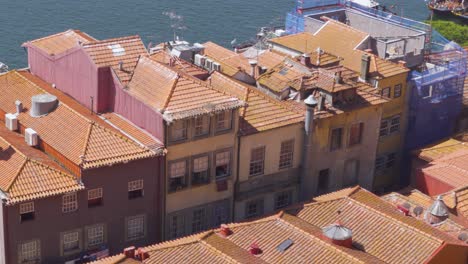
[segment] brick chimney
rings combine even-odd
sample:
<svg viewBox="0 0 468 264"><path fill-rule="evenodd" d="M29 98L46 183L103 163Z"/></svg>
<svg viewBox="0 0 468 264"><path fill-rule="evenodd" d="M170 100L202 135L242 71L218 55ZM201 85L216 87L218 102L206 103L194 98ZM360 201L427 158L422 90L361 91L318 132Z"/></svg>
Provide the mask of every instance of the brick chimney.
<svg viewBox="0 0 468 264"><path fill-rule="evenodd" d="M302 53L300 60L301 64L306 65L304 66L310 67L311 65L311 59L309 55L309 54L304 53L303 55Z"/></svg>
<svg viewBox="0 0 468 264"><path fill-rule="evenodd" d="M249 63L251 67L250 74L253 78L256 78L257 72L257 68L258 62L255 60L249 60Z"/></svg>
<svg viewBox="0 0 468 264"><path fill-rule="evenodd" d="M257 243L255 243L255 242L251 244L249 248L249 253L253 255L258 255L262 254L262 250L260 248Z"/></svg>
<svg viewBox="0 0 468 264"><path fill-rule="evenodd" d="M126 258L133 258L131 259L135 258L135 254L136 248L133 246L129 247L128 247L124 249L123 254L124 254Z"/></svg>
<svg viewBox="0 0 468 264"><path fill-rule="evenodd" d="M227 237L232 234L232 230L227 226L228 225L222 224L220 228L219 234L224 237Z"/></svg>

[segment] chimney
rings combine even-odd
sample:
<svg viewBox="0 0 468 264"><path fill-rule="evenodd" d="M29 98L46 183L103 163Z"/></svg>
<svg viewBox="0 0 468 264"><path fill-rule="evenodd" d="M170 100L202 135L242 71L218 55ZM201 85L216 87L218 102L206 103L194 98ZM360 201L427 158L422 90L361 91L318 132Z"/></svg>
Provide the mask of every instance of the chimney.
<svg viewBox="0 0 468 264"><path fill-rule="evenodd" d="M249 60L249 63L251 67L250 75L255 78L258 76L256 76L257 66L258 62L255 60Z"/></svg>
<svg viewBox="0 0 468 264"><path fill-rule="evenodd" d="M120 71L124 71L123 65L123 61L121 61L117 64L119 65L119 69Z"/></svg>
<svg viewBox="0 0 468 264"><path fill-rule="evenodd" d="M352 231L349 229L345 227L338 221L337 222L331 225L327 226L322 229L323 239L333 244L346 247L348 248L352 248Z"/></svg>
<svg viewBox="0 0 468 264"><path fill-rule="evenodd" d="M136 251L135 258L138 260L143 262L145 260L149 258L149 255L147 251L142 248L138 248Z"/></svg>
<svg viewBox="0 0 468 264"><path fill-rule="evenodd" d="M343 80L342 79L342 71L339 71L335 72L335 77L334 75L335 83L337 84L341 84Z"/></svg>
<svg viewBox="0 0 468 264"><path fill-rule="evenodd" d="M250 254L254 255L258 255L262 253L262 251L259 247L257 243L256 244L255 242L250 245L249 250Z"/></svg>
<svg viewBox="0 0 468 264"><path fill-rule="evenodd" d="M425 219L427 223L431 224L436 224L440 223L448 218L448 215L449 211L442 198L443 197L439 195L432 205L428 209L425 215Z"/></svg>
<svg viewBox="0 0 468 264"><path fill-rule="evenodd" d="M306 106L305 122L304 133L304 140L302 152L302 170L300 176L300 200L304 200L307 196L308 198L310 194L306 194L307 189L306 188L305 179L310 177L311 169L310 162L312 159L312 137L314 116L314 112L317 105L317 102L311 94L304 102Z"/></svg>
<svg viewBox="0 0 468 264"><path fill-rule="evenodd" d="M131 259L135 258L135 252L136 248L133 246L129 247L128 247L124 249L123 254L124 254L126 258L133 258Z"/></svg>
<svg viewBox="0 0 468 264"><path fill-rule="evenodd" d="M223 224L222 223L219 234L224 237L227 237L232 234L232 231L227 225Z"/></svg>
<svg viewBox="0 0 468 264"><path fill-rule="evenodd" d="M369 73L370 63L370 59L372 58L368 55L366 54L363 54L361 60L361 70L360 79L363 81L367 81Z"/></svg>
<svg viewBox="0 0 468 264"><path fill-rule="evenodd" d="M316 51L317 55L316 65L319 66L321 62L321 56L323 52L319 46Z"/></svg>
<svg viewBox="0 0 468 264"><path fill-rule="evenodd" d="M306 66L309 67L311 66L311 60L309 55L305 53L301 55L301 63Z"/></svg>
<svg viewBox="0 0 468 264"><path fill-rule="evenodd" d="M23 105L21 101L17 100L15 102L16 109L16 113L19 114L23 111Z"/></svg>
<svg viewBox="0 0 468 264"><path fill-rule="evenodd" d="M409 209L407 208L403 205L397 205L397 209L401 212L406 216L409 216Z"/></svg>

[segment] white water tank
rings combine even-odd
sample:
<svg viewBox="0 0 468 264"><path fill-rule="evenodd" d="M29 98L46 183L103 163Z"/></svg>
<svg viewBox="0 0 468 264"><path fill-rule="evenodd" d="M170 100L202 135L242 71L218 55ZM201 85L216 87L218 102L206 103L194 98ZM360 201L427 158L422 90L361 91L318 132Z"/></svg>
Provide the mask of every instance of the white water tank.
<svg viewBox="0 0 468 264"><path fill-rule="evenodd" d="M33 117L38 117L46 115L53 111L56 108L58 101L56 96L49 94L40 94L32 97L32 100L30 114Z"/></svg>
<svg viewBox="0 0 468 264"><path fill-rule="evenodd" d="M11 131L16 131L18 128L18 120L16 115L14 114L8 113L6 114L5 115L5 124L8 130L9 129Z"/></svg>

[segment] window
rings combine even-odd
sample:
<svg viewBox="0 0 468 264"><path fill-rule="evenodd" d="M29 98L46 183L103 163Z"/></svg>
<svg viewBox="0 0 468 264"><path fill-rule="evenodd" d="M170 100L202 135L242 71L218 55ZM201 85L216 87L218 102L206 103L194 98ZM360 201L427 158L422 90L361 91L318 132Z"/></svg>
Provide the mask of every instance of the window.
<svg viewBox="0 0 468 264"><path fill-rule="evenodd" d="M290 205L292 202L292 192L290 191L285 191L287 192L282 192L276 195L275 198L275 210L277 210L285 207Z"/></svg>
<svg viewBox="0 0 468 264"><path fill-rule="evenodd" d="M78 209L77 194L75 193L69 193L71 194L67 194L62 197L62 212L65 213L73 212L77 210Z"/></svg>
<svg viewBox="0 0 468 264"><path fill-rule="evenodd" d="M390 120L390 134L394 133L399 132L400 128L400 116L398 115L393 117Z"/></svg>
<svg viewBox="0 0 468 264"><path fill-rule="evenodd" d="M397 84L399 85L395 85L394 90L394 98L397 98L401 96L402 90L402 84Z"/></svg>
<svg viewBox="0 0 468 264"><path fill-rule="evenodd" d="M20 244L18 249L19 255L19 262L22 263L39 263L41 256L40 251L40 241L38 240L32 240L34 241L25 242Z"/></svg>
<svg viewBox="0 0 468 264"><path fill-rule="evenodd" d="M246 205L245 210L246 210L245 214L246 218L258 217L259 216L263 215L263 207L264 202L263 199L255 199L257 200L253 200L246 202Z"/></svg>
<svg viewBox="0 0 468 264"><path fill-rule="evenodd" d="M87 246L88 248L92 248L97 247L105 243L105 233L104 226L103 224L99 224L87 228L87 233L86 231L87 239Z"/></svg>
<svg viewBox="0 0 468 264"><path fill-rule="evenodd" d="M170 137L171 141L178 141L187 139L187 120L178 120L180 121L176 121L170 126L170 130L171 132Z"/></svg>
<svg viewBox="0 0 468 264"><path fill-rule="evenodd" d="M219 226L222 224L227 222L228 221L229 211L229 206L225 203L221 204L215 205L213 215L214 213L214 226Z"/></svg>
<svg viewBox="0 0 468 264"><path fill-rule="evenodd" d="M201 136L209 134L210 118L209 116L199 116L194 119L194 123L195 131L194 130L195 136Z"/></svg>
<svg viewBox="0 0 468 264"><path fill-rule="evenodd" d="M342 133L343 129L341 128L334 128L336 129L332 129L331 136L330 146L330 150L333 151L341 148L342 144Z"/></svg>
<svg viewBox="0 0 468 264"><path fill-rule="evenodd" d="M281 143L280 157L279 162L279 169L282 169L292 167L293 163L294 142L294 140L289 140Z"/></svg>
<svg viewBox="0 0 468 264"><path fill-rule="evenodd" d="M192 181L192 185L203 184L209 183L209 160L208 155L207 155L199 157L193 159L193 164Z"/></svg>
<svg viewBox="0 0 468 264"><path fill-rule="evenodd" d="M74 231L72 232L63 233L62 236L62 246L63 254L70 254L80 250L80 248L79 231Z"/></svg>
<svg viewBox="0 0 468 264"><path fill-rule="evenodd" d="M344 178L343 183L344 181L344 186L348 187L349 186L353 186L358 184L359 166L359 161L357 160L349 160L345 162L344 173Z"/></svg>
<svg viewBox="0 0 468 264"><path fill-rule="evenodd" d="M102 205L103 199L103 189L101 188L96 188L98 189L94 189L88 190L88 207L93 207Z"/></svg>
<svg viewBox="0 0 468 264"><path fill-rule="evenodd" d="M230 175L231 157L231 151L227 150L228 151L224 151L216 153L215 156L216 161L215 162L216 167L215 169L216 179L225 177Z"/></svg>
<svg viewBox="0 0 468 264"><path fill-rule="evenodd" d="M186 184L187 170L187 163L186 159L181 161L173 162L169 164L169 178L170 176L169 183L169 191L171 192L179 190L184 188L188 185Z"/></svg>
<svg viewBox="0 0 468 264"><path fill-rule="evenodd" d="M172 239L180 237L185 235L185 219L183 215L174 215L171 217L170 234L170 238Z"/></svg>
<svg viewBox="0 0 468 264"><path fill-rule="evenodd" d="M388 153L385 164L385 168L391 168L395 165L396 155L395 153L390 153L389 155Z"/></svg>
<svg viewBox="0 0 468 264"><path fill-rule="evenodd" d="M134 181L128 182L128 199L133 199L137 198L142 197L144 193L143 190L143 184L144 184L143 180L136 180Z"/></svg>
<svg viewBox="0 0 468 264"><path fill-rule="evenodd" d="M349 146L353 146L361 143L363 130L364 123L359 123L351 125L350 129L349 140Z"/></svg>
<svg viewBox="0 0 468 264"><path fill-rule="evenodd" d="M201 208L193 211L192 218L192 233L196 233L202 231L206 229L206 213L205 208Z"/></svg>
<svg viewBox="0 0 468 264"><path fill-rule="evenodd" d="M375 165L375 171L378 173L382 172L384 168L385 164L385 158L384 156L380 156L376 158Z"/></svg>
<svg viewBox="0 0 468 264"><path fill-rule="evenodd" d="M140 215L138 216L128 217L127 220L126 226L127 236L127 240L134 240L142 238L145 236L145 217L144 215Z"/></svg>
<svg viewBox="0 0 468 264"><path fill-rule="evenodd" d="M319 171L318 186L319 193L323 193L327 191L328 190L329 180L329 169L324 169Z"/></svg>
<svg viewBox="0 0 468 264"><path fill-rule="evenodd" d="M398 133L400 130L400 115L396 115L394 116L386 119L382 119L381 124L379 135L381 137L389 135L394 133Z"/></svg>
<svg viewBox="0 0 468 264"><path fill-rule="evenodd" d="M250 162L249 173L250 176L260 175L264 173L264 166L265 148L264 146L252 149Z"/></svg>
<svg viewBox="0 0 468 264"><path fill-rule="evenodd" d="M29 220L33 220L35 216L34 207L34 202L27 202L29 203L24 203L19 205L20 214L20 218L21 222L27 221Z"/></svg>
<svg viewBox="0 0 468 264"><path fill-rule="evenodd" d="M381 92L381 95L385 97L390 98L391 91L391 87L385 87L387 88L383 88Z"/></svg>
<svg viewBox="0 0 468 264"><path fill-rule="evenodd" d="M231 129L231 123L232 125L231 119L232 111L224 111L216 114L216 130L217 132Z"/></svg>

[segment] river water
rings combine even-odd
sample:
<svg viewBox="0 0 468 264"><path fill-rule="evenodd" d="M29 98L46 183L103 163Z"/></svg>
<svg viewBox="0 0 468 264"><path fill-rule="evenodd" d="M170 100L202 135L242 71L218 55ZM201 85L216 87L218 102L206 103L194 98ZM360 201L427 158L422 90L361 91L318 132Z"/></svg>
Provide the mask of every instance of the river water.
<svg viewBox="0 0 468 264"><path fill-rule="evenodd" d="M181 28L177 34L189 41L203 42L210 40L226 46L234 39L241 41L251 39L260 27L272 25L283 25L286 12L294 7L294 0L137 0L0 0L0 61L5 63L12 68L25 67L27 63L26 53L21 46L23 42L72 28L84 31L98 39L102 39L137 34L141 36L146 44L157 43L173 38L174 33L172 25ZM428 13L423 0L382 0L381 3L388 6L396 3L395 10L403 15L414 19L423 20L427 18ZM166 12L172 12L182 17L182 22L178 19L170 19Z"/></svg>

